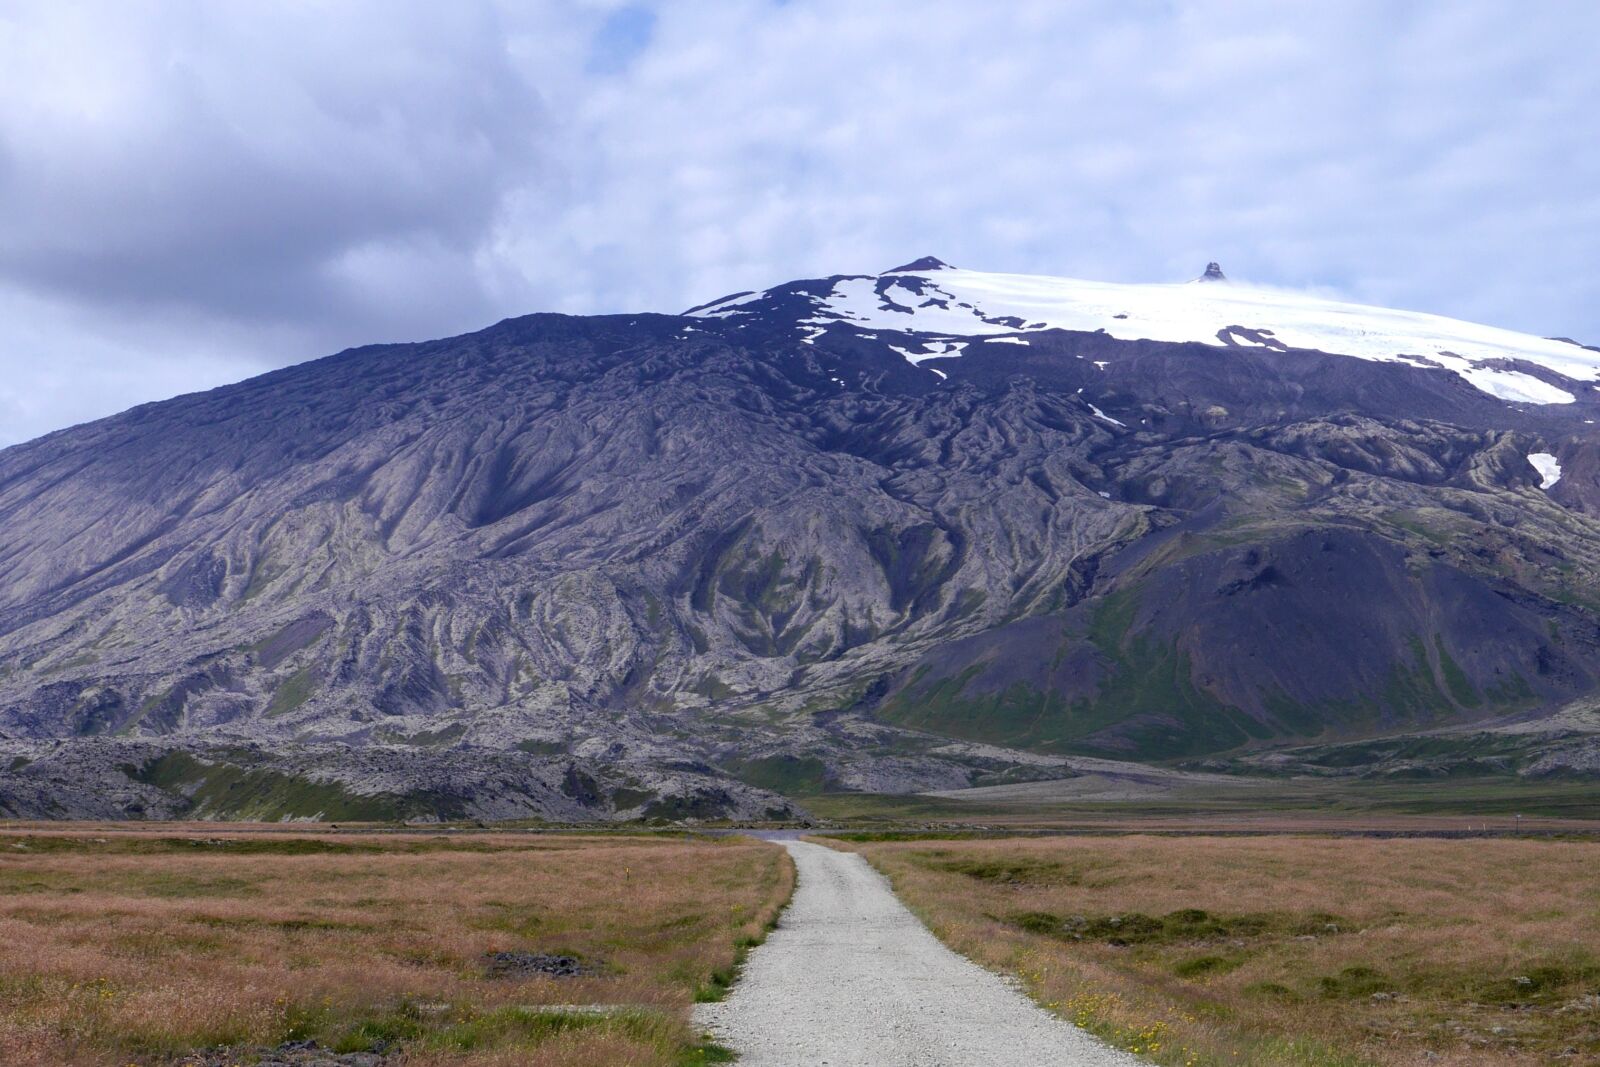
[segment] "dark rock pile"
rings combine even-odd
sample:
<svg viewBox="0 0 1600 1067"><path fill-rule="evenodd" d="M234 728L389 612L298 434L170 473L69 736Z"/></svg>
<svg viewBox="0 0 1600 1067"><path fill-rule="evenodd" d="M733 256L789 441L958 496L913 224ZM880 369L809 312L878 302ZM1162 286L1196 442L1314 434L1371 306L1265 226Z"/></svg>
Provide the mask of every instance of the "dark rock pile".
<svg viewBox="0 0 1600 1067"><path fill-rule="evenodd" d="M486 954L484 958L486 969L492 978L523 978L546 976L566 978L582 976L595 973L596 968L573 956L515 951L501 951Z"/></svg>

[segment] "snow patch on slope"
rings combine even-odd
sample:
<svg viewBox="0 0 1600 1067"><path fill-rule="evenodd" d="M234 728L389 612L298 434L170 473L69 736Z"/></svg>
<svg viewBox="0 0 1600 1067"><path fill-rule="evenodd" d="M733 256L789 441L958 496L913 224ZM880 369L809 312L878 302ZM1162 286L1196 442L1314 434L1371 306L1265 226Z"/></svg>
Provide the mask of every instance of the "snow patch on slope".
<svg viewBox="0 0 1600 1067"><path fill-rule="evenodd" d="M969 343L964 341L930 341L923 344L925 351L917 352L901 346L887 345L891 350L901 355L914 365L933 358L948 358L960 356Z"/></svg>
<svg viewBox="0 0 1600 1067"><path fill-rule="evenodd" d="M1448 366L1480 390L1507 401L1540 404L1568 404L1576 402L1576 397L1571 393L1524 372L1471 366L1464 360L1457 360L1462 366Z"/></svg>
<svg viewBox="0 0 1600 1067"><path fill-rule="evenodd" d="M1555 455L1547 453L1533 453L1526 458L1540 475L1542 480L1540 486L1541 490L1548 490L1558 483L1562 474L1562 469Z"/></svg>
<svg viewBox="0 0 1600 1067"><path fill-rule="evenodd" d="M1126 424L1115 418L1108 415L1091 402L1088 405L1094 417L1115 425L1119 427L1126 428Z"/></svg>

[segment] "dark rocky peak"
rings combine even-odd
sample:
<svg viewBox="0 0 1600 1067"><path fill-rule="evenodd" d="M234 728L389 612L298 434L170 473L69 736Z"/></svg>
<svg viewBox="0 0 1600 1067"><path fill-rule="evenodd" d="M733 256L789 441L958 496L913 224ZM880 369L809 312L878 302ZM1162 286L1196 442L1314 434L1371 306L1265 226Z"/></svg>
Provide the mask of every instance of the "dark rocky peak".
<svg viewBox="0 0 1600 1067"><path fill-rule="evenodd" d="M695 306L687 309L680 314L687 316L693 315L699 312L746 297L755 296L755 292L751 290L742 290Z"/></svg>
<svg viewBox="0 0 1600 1067"><path fill-rule="evenodd" d="M1570 337L1562 336L1555 336L1548 339L1569 344L1591 351L1600 352L1600 346L1590 345L1585 344Z"/></svg>
<svg viewBox="0 0 1600 1067"><path fill-rule="evenodd" d="M882 273L887 274L955 269L953 266L933 256L925 256L911 262Z"/></svg>
<svg viewBox="0 0 1600 1067"><path fill-rule="evenodd" d="M1227 279L1218 262L1212 261L1207 264L1202 275L1199 280L1204 281L1226 281Z"/></svg>

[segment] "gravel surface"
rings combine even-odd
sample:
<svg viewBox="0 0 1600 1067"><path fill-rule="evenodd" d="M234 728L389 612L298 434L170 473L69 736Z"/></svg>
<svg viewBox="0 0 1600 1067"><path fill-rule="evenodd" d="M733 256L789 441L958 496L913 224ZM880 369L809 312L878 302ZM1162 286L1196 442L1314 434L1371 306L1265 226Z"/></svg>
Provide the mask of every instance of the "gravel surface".
<svg viewBox="0 0 1600 1067"><path fill-rule="evenodd" d="M886 881L860 856L804 842L785 841L797 865L798 887L778 929L750 955L741 979L725 1002L697 1006L695 1020L720 1042L739 1052L741 1067L793 1067L801 1064L834 1067L1132 1067L1145 1061L1106 1046L1092 1036L1039 1008L1007 981L947 949L895 897Z"/></svg>

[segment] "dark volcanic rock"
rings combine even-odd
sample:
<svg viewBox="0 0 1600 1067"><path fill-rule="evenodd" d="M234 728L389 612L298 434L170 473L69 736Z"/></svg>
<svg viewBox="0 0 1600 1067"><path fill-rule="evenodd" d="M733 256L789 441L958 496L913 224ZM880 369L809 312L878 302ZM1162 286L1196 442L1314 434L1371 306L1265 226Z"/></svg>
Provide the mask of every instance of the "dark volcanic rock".
<svg viewBox="0 0 1600 1067"><path fill-rule="evenodd" d="M885 273L890 274L905 272L911 272L950 269L951 265L933 256L925 256L895 268Z"/></svg>
<svg viewBox="0 0 1600 1067"><path fill-rule="evenodd" d="M577 977L596 972L598 968L575 957L565 955L511 951L488 953L485 957L485 968L492 978L527 978L543 976L563 978Z"/></svg>

